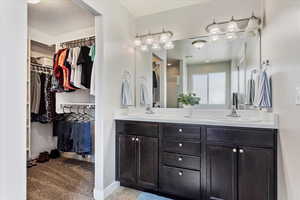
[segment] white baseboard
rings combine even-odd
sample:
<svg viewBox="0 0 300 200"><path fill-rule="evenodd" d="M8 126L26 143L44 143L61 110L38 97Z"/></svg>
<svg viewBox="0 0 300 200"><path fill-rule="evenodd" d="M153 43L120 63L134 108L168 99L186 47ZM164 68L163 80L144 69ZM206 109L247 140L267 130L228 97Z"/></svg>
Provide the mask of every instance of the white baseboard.
<svg viewBox="0 0 300 200"><path fill-rule="evenodd" d="M114 181L116 182L114 182L108 186L102 191L98 190L94 190L94 196L95 200L103 200L111 194L120 187L120 182Z"/></svg>

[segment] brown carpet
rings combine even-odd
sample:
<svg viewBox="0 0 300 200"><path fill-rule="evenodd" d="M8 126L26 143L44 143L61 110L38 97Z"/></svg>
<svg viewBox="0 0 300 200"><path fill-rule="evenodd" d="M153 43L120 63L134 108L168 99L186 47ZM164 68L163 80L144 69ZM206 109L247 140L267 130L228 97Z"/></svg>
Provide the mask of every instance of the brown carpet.
<svg viewBox="0 0 300 200"><path fill-rule="evenodd" d="M61 158L56 160L52 160L48 162L28 169L27 188L27 200L93 200L94 176L94 168L92 163L85 162L74 160Z"/></svg>

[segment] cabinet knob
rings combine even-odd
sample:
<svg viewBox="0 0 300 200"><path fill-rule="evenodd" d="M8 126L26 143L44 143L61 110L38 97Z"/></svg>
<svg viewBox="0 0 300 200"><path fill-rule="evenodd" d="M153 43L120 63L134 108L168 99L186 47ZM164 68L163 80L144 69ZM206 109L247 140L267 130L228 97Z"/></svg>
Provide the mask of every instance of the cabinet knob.
<svg viewBox="0 0 300 200"><path fill-rule="evenodd" d="M178 161L183 161L183 159L184 158L180 157L179 156Z"/></svg>
<svg viewBox="0 0 300 200"><path fill-rule="evenodd" d="M242 149L239 150L240 153L244 153L244 150Z"/></svg>
<svg viewBox="0 0 300 200"><path fill-rule="evenodd" d="M183 176L183 172L181 170L178 174L179 176Z"/></svg>
<svg viewBox="0 0 300 200"><path fill-rule="evenodd" d="M133 136L132 141L135 141L135 138Z"/></svg>
<svg viewBox="0 0 300 200"><path fill-rule="evenodd" d="M180 148L181 147L184 145L181 143L178 144Z"/></svg>
<svg viewBox="0 0 300 200"><path fill-rule="evenodd" d="M134 139L138 142L139 140L139 138Z"/></svg>
<svg viewBox="0 0 300 200"><path fill-rule="evenodd" d="M181 128L177 130L180 132L180 134L183 130Z"/></svg>
<svg viewBox="0 0 300 200"><path fill-rule="evenodd" d="M235 149L234 147L233 152L236 153L237 151L236 147Z"/></svg>

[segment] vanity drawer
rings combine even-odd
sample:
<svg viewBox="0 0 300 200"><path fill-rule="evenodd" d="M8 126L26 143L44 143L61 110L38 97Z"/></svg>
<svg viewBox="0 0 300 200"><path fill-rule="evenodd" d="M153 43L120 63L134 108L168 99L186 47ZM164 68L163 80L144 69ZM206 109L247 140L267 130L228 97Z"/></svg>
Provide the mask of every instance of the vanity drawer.
<svg viewBox="0 0 300 200"><path fill-rule="evenodd" d="M166 166L162 166L161 168L160 179L160 192L161 192L173 195L187 199L191 199L196 200L200 199L201 194L200 177L200 172L198 171L189 170L171 167Z"/></svg>
<svg viewBox="0 0 300 200"><path fill-rule="evenodd" d="M201 143L199 142L191 142L176 140L164 140L162 145L163 151L167 152L183 154L189 155L200 156L201 152Z"/></svg>
<svg viewBox="0 0 300 200"><path fill-rule="evenodd" d="M273 130L261 129L246 129L222 128L215 128L211 127L213 128L208 128L206 129L207 133L207 141L210 142L222 142L239 145L251 145L255 146L272 147L274 146L275 138L275 136Z"/></svg>
<svg viewBox="0 0 300 200"><path fill-rule="evenodd" d="M200 139L201 137L201 128L200 126L188 125L166 124L168 125L163 125L163 137L173 137L178 138L195 139Z"/></svg>
<svg viewBox="0 0 300 200"><path fill-rule="evenodd" d="M170 153L164 152L162 157L162 161L164 165L172 166L177 167L189 169L196 170L200 170L200 157L184 155L180 154Z"/></svg>
<svg viewBox="0 0 300 200"><path fill-rule="evenodd" d="M117 130L118 134L134 135L152 137L158 137L159 130L159 126L158 123L145 122L127 121L117 121Z"/></svg>

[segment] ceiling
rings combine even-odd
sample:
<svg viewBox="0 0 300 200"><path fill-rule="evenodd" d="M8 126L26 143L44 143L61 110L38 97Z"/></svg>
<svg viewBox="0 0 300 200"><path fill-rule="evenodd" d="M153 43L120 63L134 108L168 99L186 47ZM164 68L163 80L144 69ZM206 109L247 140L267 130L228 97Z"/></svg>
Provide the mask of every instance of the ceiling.
<svg viewBox="0 0 300 200"><path fill-rule="evenodd" d="M198 4L209 1L211 0L150 0L120 0L123 5L136 17L139 17L153 14L170 10L174 9L193 5Z"/></svg>
<svg viewBox="0 0 300 200"><path fill-rule="evenodd" d="M77 31L81 29L89 28L94 26L94 16L88 11L82 8L77 5L71 0L42 0L41 3L35 4L29 4L28 17L29 15L29 26L39 31L51 36L55 36L70 32Z"/></svg>

